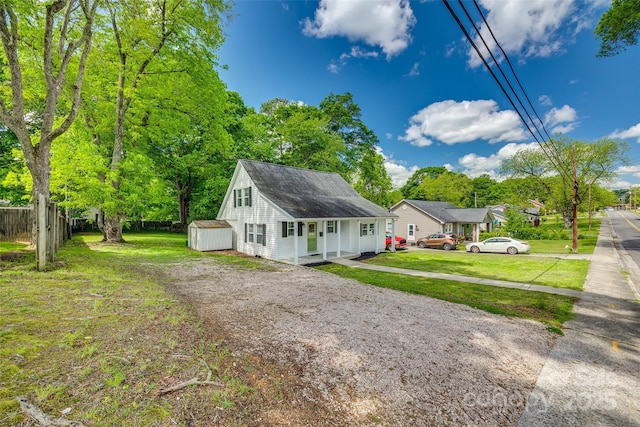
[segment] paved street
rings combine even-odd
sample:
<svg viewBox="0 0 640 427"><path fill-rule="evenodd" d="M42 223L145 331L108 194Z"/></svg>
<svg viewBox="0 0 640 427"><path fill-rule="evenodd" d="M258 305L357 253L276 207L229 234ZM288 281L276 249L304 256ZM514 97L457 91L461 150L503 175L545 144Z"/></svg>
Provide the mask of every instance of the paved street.
<svg viewBox="0 0 640 427"><path fill-rule="evenodd" d="M637 288L632 279L637 277L636 272L637 267L618 239L610 218L603 218L598 244L593 256L584 289L584 295L575 305L576 318L565 324L565 336L557 341L540 375L519 423L519 427L556 425L569 426L640 426L640 306L637 300ZM612 217L616 219L617 212L612 212Z"/></svg>

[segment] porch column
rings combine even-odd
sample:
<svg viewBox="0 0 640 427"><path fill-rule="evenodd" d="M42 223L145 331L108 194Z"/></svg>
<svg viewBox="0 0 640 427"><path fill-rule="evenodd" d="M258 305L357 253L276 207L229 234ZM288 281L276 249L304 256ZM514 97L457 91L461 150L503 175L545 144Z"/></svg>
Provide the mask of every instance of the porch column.
<svg viewBox="0 0 640 427"><path fill-rule="evenodd" d="M381 220L377 219L375 221L375 253L378 254L380 253L379 247L377 245L379 244L380 226L380 221Z"/></svg>
<svg viewBox="0 0 640 427"><path fill-rule="evenodd" d="M327 220L323 220L322 222L323 248L323 258L322 258L325 262L327 259Z"/></svg>
<svg viewBox="0 0 640 427"><path fill-rule="evenodd" d="M336 255L339 259L341 256L341 220L337 220L336 222L337 232L337 240L338 238L337 245L337 251Z"/></svg>
<svg viewBox="0 0 640 427"><path fill-rule="evenodd" d="M298 257L299 247L299 241L298 243L299 235L298 237L299 222L295 221L294 236L294 255L293 259L294 261L294 265L298 265L299 261Z"/></svg>
<svg viewBox="0 0 640 427"><path fill-rule="evenodd" d="M391 238L390 251L392 252L396 252L395 245L395 226L397 219L393 219L392 221L391 232Z"/></svg>
<svg viewBox="0 0 640 427"><path fill-rule="evenodd" d="M359 254L363 253L361 251L361 243L362 233L361 224L361 220L357 220L357 253Z"/></svg>

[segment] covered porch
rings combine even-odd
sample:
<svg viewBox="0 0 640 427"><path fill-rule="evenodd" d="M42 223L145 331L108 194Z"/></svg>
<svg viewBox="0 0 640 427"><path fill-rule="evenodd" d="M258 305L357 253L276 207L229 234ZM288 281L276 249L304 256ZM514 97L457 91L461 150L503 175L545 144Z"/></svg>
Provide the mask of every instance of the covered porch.
<svg viewBox="0 0 640 427"><path fill-rule="evenodd" d="M326 258L324 258L322 253L309 255L299 256L297 262L298 265L306 265L319 263L326 262L330 262L336 259L352 259L357 258L362 255L360 253L350 252L341 251L339 257L337 251L330 251L326 253ZM290 264L297 264L293 257L290 258L282 259L278 261Z"/></svg>

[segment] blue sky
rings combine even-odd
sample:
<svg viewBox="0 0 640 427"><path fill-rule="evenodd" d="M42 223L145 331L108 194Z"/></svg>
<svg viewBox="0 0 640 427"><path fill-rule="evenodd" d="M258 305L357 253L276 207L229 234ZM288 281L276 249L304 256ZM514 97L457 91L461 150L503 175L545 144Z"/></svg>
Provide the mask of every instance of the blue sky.
<svg viewBox="0 0 640 427"><path fill-rule="evenodd" d="M520 149L538 145L520 121L510 103L463 36L462 32L441 1L419 1L392 0L252 1L238 0L234 8L234 18L228 23L226 41L219 54L221 64L229 67L220 74L229 89L239 93L247 105L259 110L261 104L273 98L283 98L316 106L329 94L350 92L361 109L364 123L377 134L386 166L396 186L401 186L416 169L428 166L442 166L475 177L486 172L497 180L500 164ZM479 0L484 14L499 43L505 50L535 109L550 133L560 132L568 137L588 141L609 137L627 141L631 147L630 158L633 164L618 170L618 180L612 187L623 188L640 182L640 46L632 47L614 58L596 58L598 44L593 31L599 18L609 5L608 0ZM467 8L474 11L473 2L465 1ZM452 3L458 13L463 14L456 1ZM475 12L474 20L480 23L481 17Z"/></svg>

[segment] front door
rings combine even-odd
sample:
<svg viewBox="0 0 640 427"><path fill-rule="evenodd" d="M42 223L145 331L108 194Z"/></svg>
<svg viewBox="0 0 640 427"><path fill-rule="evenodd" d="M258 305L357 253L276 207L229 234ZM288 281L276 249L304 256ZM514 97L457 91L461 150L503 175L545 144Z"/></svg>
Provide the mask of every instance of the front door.
<svg viewBox="0 0 640 427"><path fill-rule="evenodd" d="M308 251L309 253L318 251L317 250L317 223L313 222L314 223L308 223Z"/></svg>
<svg viewBox="0 0 640 427"><path fill-rule="evenodd" d="M408 224L407 235L407 241L414 241L416 240L415 233L415 224Z"/></svg>

